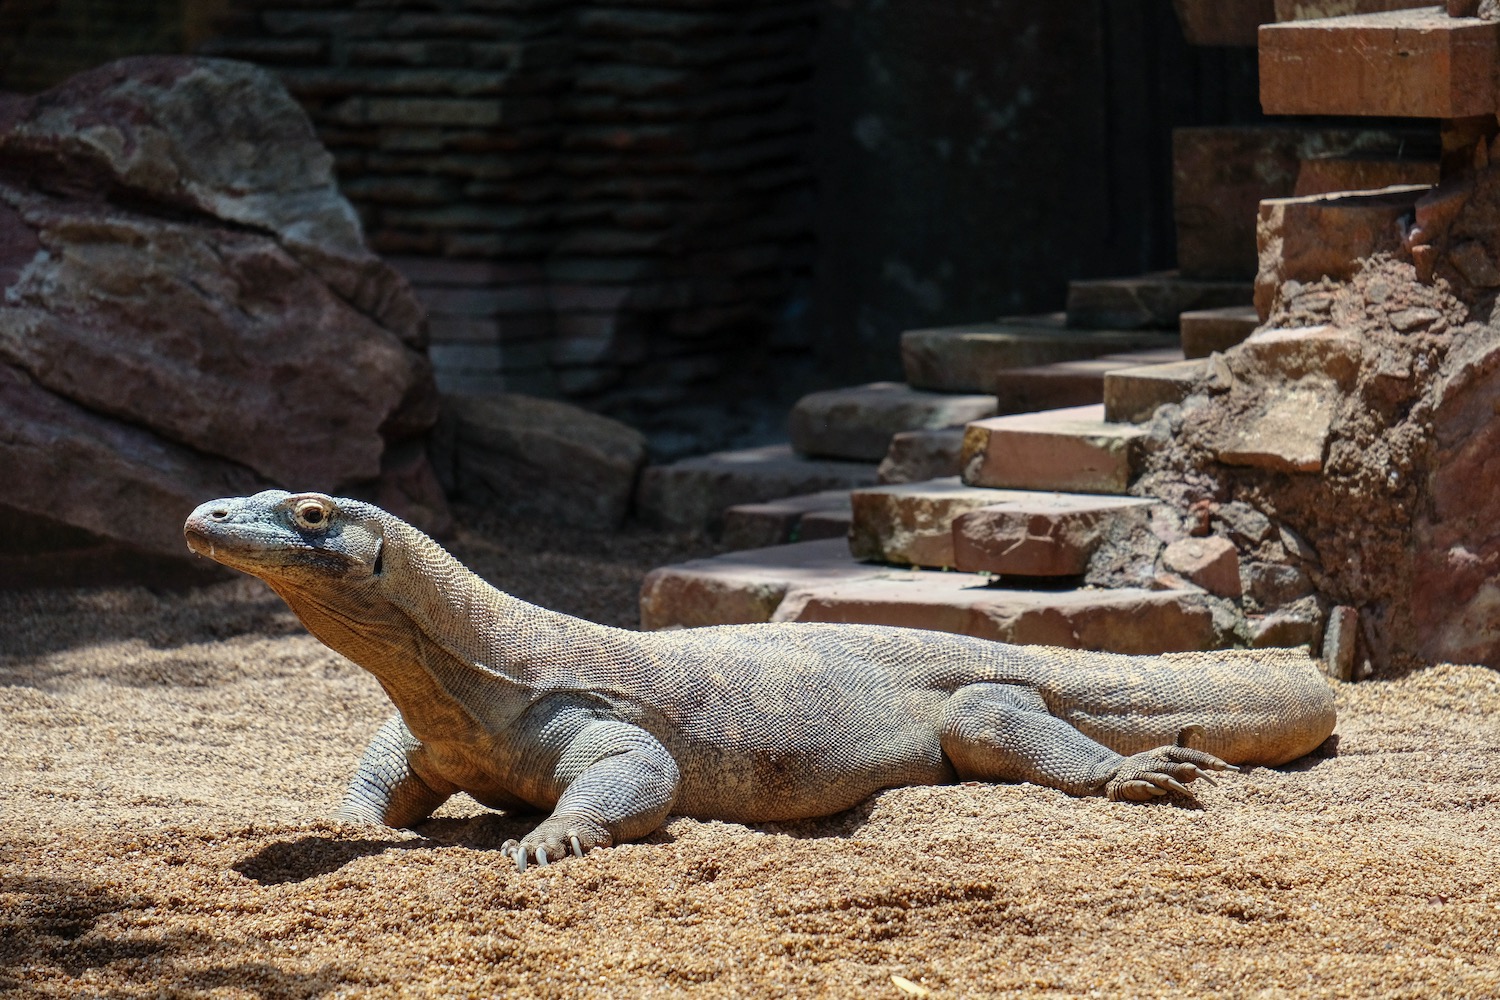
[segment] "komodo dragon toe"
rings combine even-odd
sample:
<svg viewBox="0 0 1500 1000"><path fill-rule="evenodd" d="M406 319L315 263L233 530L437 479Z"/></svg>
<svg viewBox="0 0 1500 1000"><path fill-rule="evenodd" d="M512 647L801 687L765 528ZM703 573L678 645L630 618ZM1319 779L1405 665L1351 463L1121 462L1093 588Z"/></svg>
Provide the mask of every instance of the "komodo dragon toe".
<svg viewBox="0 0 1500 1000"><path fill-rule="evenodd" d="M524 871L533 857L539 866L544 866L571 853L581 859L586 852L595 848L612 846L612 838L605 827L584 817L554 815L520 841L510 840L501 846L501 852L515 861L518 871Z"/></svg>
<svg viewBox="0 0 1500 1000"><path fill-rule="evenodd" d="M1105 794L1111 800L1145 801L1174 792L1193 799L1193 792L1186 784L1201 779L1210 784L1216 784L1206 771L1224 771L1236 768L1212 754L1184 747L1164 746L1125 757L1105 786Z"/></svg>

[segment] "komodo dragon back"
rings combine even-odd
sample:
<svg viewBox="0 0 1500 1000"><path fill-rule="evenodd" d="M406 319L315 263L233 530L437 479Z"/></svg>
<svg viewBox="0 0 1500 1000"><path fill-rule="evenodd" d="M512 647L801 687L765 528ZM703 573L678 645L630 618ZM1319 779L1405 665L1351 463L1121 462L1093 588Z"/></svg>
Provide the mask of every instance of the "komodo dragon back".
<svg viewBox="0 0 1500 1000"><path fill-rule="evenodd" d="M1191 793L1188 784L1236 764L1281 764L1307 753L1327 739L1335 723L1331 690L1309 658L1288 652L1223 652L1141 657L1004 644L943 633L863 625L765 624L644 633L602 626L527 604L488 585L420 531L370 504L322 494L270 491L203 503L185 523L192 550L265 580L318 638L376 676L398 711L370 741L340 811L347 820L403 826L420 822L459 790L494 808L551 813L528 836L503 848L522 867L644 836L672 814L750 822L820 816L841 810L884 788L965 780L1030 781L1074 794L1135 801Z"/></svg>

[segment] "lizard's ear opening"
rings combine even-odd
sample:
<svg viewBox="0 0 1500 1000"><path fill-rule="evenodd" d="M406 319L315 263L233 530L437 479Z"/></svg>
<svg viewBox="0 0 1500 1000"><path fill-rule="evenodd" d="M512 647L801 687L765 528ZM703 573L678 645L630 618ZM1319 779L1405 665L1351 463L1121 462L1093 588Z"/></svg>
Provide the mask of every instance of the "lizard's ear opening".
<svg viewBox="0 0 1500 1000"><path fill-rule="evenodd" d="M377 544L377 549L372 568L373 575L377 576L381 576L383 571L384 539L382 537Z"/></svg>

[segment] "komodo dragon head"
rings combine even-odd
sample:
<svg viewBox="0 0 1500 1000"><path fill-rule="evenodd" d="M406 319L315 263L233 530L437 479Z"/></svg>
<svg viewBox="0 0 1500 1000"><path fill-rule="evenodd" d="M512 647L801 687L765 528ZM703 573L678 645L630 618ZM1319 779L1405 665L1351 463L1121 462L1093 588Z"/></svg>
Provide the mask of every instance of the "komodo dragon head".
<svg viewBox="0 0 1500 1000"><path fill-rule="evenodd" d="M338 499L322 494L268 490L249 497L216 500L199 506L187 520L184 528L188 546L195 552L239 570L282 585L324 588L340 582L354 589L379 579L384 571L385 517L378 508L355 501Z"/></svg>

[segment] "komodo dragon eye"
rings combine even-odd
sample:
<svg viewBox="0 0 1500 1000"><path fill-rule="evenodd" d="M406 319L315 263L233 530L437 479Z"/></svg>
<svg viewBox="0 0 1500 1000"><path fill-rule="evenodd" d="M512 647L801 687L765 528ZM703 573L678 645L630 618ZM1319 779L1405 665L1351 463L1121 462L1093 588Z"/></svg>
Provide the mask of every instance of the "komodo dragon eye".
<svg viewBox="0 0 1500 1000"><path fill-rule="evenodd" d="M329 513L324 505L315 500L306 500L296 506L293 512L295 519L305 527L314 528L322 526L326 521Z"/></svg>

